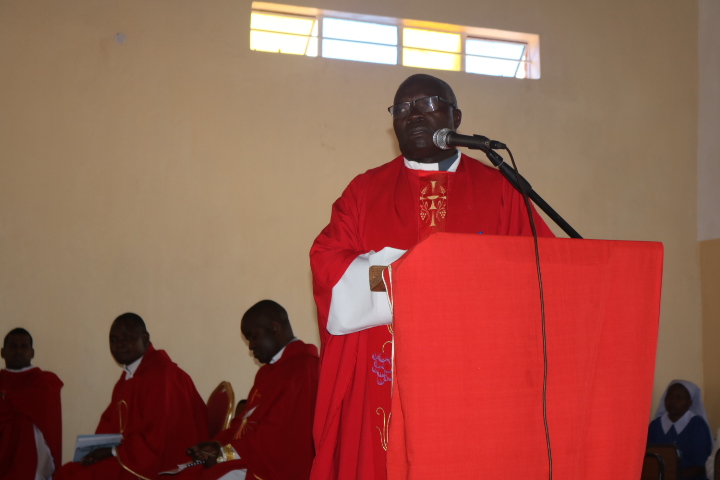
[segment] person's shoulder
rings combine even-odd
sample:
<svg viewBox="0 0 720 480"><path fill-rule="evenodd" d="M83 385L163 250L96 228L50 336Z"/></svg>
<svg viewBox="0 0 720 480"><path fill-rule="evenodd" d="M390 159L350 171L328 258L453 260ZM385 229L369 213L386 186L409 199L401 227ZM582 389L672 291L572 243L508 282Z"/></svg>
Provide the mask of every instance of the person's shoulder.
<svg viewBox="0 0 720 480"><path fill-rule="evenodd" d="M499 178L503 175L498 170L485 164L478 160L465 154L461 154L461 163L458 169L459 173L464 170L473 175L479 175L486 176L490 178Z"/></svg>
<svg viewBox="0 0 720 480"><path fill-rule="evenodd" d="M399 156L391 161L377 167L372 168L356 176L351 183L351 185L355 183L368 182L373 181L379 177L395 173L402 168L404 168L404 160L402 156Z"/></svg>
<svg viewBox="0 0 720 480"><path fill-rule="evenodd" d="M308 344L299 339L294 341L287 345L286 350L289 356L308 356L318 358L318 348L313 344Z"/></svg>
<svg viewBox="0 0 720 480"><path fill-rule="evenodd" d="M42 379L44 382L62 387L64 384L56 374L50 371L40 370L42 369L38 368L38 377Z"/></svg>
<svg viewBox="0 0 720 480"><path fill-rule="evenodd" d="M280 362L282 369L290 371L310 370L317 371L319 364L318 348L312 344L306 344L299 339L287 345Z"/></svg>
<svg viewBox="0 0 720 480"><path fill-rule="evenodd" d="M50 388L61 388L64 384L56 374L52 372L43 370L38 367L34 367L30 369L22 372L13 372L3 369L0 373L0 377L5 377L10 381L14 381L13 383L23 384L34 387L38 385Z"/></svg>
<svg viewBox="0 0 720 480"><path fill-rule="evenodd" d="M662 427L661 421L661 417L657 417L650 422L648 428L649 439L649 443L657 443L659 442L658 438L663 437L665 434Z"/></svg>
<svg viewBox="0 0 720 480"><path fill-rule="evenodd" d="M704 430L710 431L709 426L702 416L698 415L694 415L688 423L688 427L695 429Z"/></svg>
<svg viewBox="0 0 720 480"><path fill-rule="evenodd" d="M157 350L151 347L148 349L143 357L139 367L135 374L136 376L141 375L145 372L158 371L164 371L168 372L177 371L182 371L178 365L173 361L165 350Z"/></svg>
<svg viewBox="0 0 720 480"><path fill-rule="evenodd" d="M194 383L191 376L172 360L165 350L153 350L152 352L148 351L144 357L133 378L139 378L141 381L158 388L188 388L189 385L194 388Z"/></svg>

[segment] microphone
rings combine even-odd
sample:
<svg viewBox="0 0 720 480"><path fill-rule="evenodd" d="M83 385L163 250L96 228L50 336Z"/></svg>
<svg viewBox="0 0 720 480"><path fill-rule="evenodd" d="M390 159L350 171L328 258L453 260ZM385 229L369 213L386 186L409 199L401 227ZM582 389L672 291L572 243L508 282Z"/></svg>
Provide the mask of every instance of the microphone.
<svg viewBox="0 0 720 480"><path fill-rule="evenodd" d="M505 144L488 138L481 135L468 136L459 134L448 128L444 128L437 131L433 134L433 142L440 149L447 150L454 147L465 147L473 149L477 149L485 151L493 149L507 149Z"/></svg>

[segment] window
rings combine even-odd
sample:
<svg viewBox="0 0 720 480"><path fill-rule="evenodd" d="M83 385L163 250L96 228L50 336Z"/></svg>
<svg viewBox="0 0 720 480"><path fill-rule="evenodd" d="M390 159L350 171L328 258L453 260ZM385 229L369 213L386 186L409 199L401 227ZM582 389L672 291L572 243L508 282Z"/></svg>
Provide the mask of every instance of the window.
<svg viewBox="0 0 720 480"><path fill-rule="evenodd" d="M252 50L366 62L454 71L519 78L540 78L538 35L392 18L371 16L260 2L252 2L250 45Z"/></svg>
<svg viewBox="0 0 720 480"><path fill-rule="evenodd" d="M397 26L325 17L322 21L323 28L322 57L348 60L363 61L387 64L397 64Z"/></svg>

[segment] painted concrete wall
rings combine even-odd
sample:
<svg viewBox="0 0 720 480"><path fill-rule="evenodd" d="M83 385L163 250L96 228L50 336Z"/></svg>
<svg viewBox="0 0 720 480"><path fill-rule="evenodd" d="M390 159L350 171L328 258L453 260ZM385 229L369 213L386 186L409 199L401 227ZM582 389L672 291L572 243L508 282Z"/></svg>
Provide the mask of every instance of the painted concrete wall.
<svg viewBox="0 0 720 480"><path fill-rule="evenodd" d="M230 380L240 396L250 388L256 368L239 333L239 318L257 300L271 297L287 307L299 338L318 343L307 253L314 238L329 219L330 205L354 175L397 156L388 111L396 86L416 69L253 52L249 50L249 0L64 1L5 0L0 3L0 331L23 325L36 336L36 365L57 372L64 381L65 460L77 434L92 432L120 371L108 353L107 334L113 317L132 310L146 318L153 341L191 374L204 397L220 380ZM697 170L693 161L678 169L678 158L697 158L698 116L697 3L665 0L508 0L430 2L321 0L311 7L538 33L541 39L542 79L516 80L457 73L438 73L455 88L464 117L461 133L480 133L508 143L537 191L587 238L661 241L666 253L655 399L669 379L680 377L702 383L702 333L697 234ZM113 41L119 31L127 37L124 45Z"/></svg>
<svg viewBox="0 0 720 480"><path fill-rule="evenodd" d="M703 387L704 402L714 435L720 427L720 349L717 344L720 337L720 290L720 239L704 241L700 243L701 278L702 282L703 339L704 389Z"/></svg>
<svg viewBox="0 0 720 480"><path fill-rule="evenodd" d="M717 345L720 334L720 244L720 152L720 55L720 32L717 27L720 22L720 3L712 0L699 0L699 79L700 83L699 100L698 166L698 237L700 241L700 255L702 296L704 381L703 390L705 404L714 435L720 426L720 350Z"/></svg>

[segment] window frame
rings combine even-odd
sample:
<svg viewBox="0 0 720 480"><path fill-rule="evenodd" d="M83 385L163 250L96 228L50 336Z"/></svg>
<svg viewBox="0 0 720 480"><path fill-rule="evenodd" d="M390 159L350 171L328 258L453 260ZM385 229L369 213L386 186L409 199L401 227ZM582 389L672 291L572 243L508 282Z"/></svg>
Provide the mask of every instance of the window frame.
<svg viewBox="0 0 720 480"><path fill-rule="evenodd" d="M466 71L466 42L468 38L511 43L518 43L526 45L525 60L519 60L519 68L525 66L525 77L504 77L502 78L540 79L540 47L539 35L526 33L487 28L462 26L435 22L387 17L330 10L257 1L253 1L251 5L251 12L289 15L317 19L317 57L328 58L323 56L323 18L332 18L397 26L397 32L397 59L396 66L403 66L403 28L413 28L448 33L460 34L461 39L460 64L460 72L478 75L485 75L480 73ZM430 52L443 52L439 50L424 49ZM469 55L473 57L484 57L477 55ZM359 41L356 43L373 43ZM445 71L457 71L455 70L441 70Z"/></svg>

